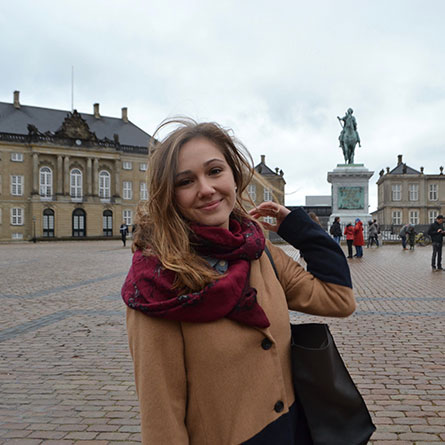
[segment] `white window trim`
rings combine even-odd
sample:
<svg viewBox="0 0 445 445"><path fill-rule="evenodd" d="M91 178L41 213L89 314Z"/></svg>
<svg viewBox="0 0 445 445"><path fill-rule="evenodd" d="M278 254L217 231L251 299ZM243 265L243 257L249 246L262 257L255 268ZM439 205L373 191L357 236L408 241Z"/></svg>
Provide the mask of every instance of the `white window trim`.
<svg viewBox="0 0 445 445"><path fill-rule="evenodd" d="M11 175L11 184L10 191L12 196L23 196L24 188L24 176L22 175ZM15 178L20 178L20 179L17 183L15 180ZM16 193L14 193L14 186L16 189Z"/></svg>
<svg viewBox="0 0 445 445"><path fill-rule="evenodd" d="M391 194L392 198L392 201L401 201L401 199L402 189L401 184L392 184ZM398 198L396 197L397 195L398 197Z"/></svg>
<svg viewBox="0 0 445 445"><path fill-rule="evenodd" d="M146 182L141 182L140 185L140 200L147 200L148 198L148 191Z"/></svg>
<svg viewBox="0 0 445 445"><path fill-rule="evenodd" d="M395 225L401 225L402 212L399 210L393 210L392 213L392 224ZM396 215L397 213L397 217Z"/></svg>
<svg viewBox="0 0 445 445"><path fill-rule="evenodd" d="M52 170L49 166L44 166L39 169L39 193L41 198L51 198L53 194L52 178L53 178ZM42 170L45 170L43 169L48 169L43 172L46 182L45 184L42 184ZM48 182L48 178L49 176L49 180ZM43 194L42 192L43 189Z"/></svg>
<svg viewBox="0 0 445 445"><path fill-rule="evenodd" d="M11 152L11 155L10 160L13 162L23 162L24 156L23 158L23 153L17 152Z"/></svg>
<svg viewBox="0 0 445 445"><path fill-rule="evenodd" d="M133 214L132 210L126 209L124 209L122 213L122 218L126 225L130 227L132 224L132 218Z"/></svg>
<svg viewBox="0 0 445 445"><path fill-rule="evenodd" d="M416 225L419 224L419 211L417 210L410 210L409 213L409 223L412 224Z"/></svg>
<svg viewBox="0 0 445 445"><path fill-rule="evenodd" d="M142 171L147 171L147 163L140 163L139 166L139 170Z"/></svg>
<svg viewBox="0 0 445 445"><path fill-rule="evenodd" d="M253 202L256 202L256 184L249 184L248 187L248 194L250 198Z"/></svg>
<svg viewBox="0 0 445 445"><path fill-rule="evenodd" d="M122 164L122 168L125 170L132 170L133 166L132 167L132 162L130 161L123 161Z"/></svg>
<svg viewBox="0 0 445 445"><path fill-rule="evenodd" d="M420 185L411 183L410 185L409 183L409 201L418 201L419 199L419 186Z"/></svg>
<svg viewBox="0 0 445 445"><path fill-rule="evenodd" d="M434 223L436 219L439 214L439 211L437 210L429 210L428 212L428 216L429 224L430 224Z"/></svg>
<svg viewBox="0 0 445 445"><path fill-rule="evenodd" d="M132 198L133 193L132 192L132 182L130 181L123 181L123 199L127 200L131 200Z"/></svg>
<svg viewBox="0 0 445 445"><path fill-rule="evenodd" d="M20 207L14 207L10 209L10 224L14 226L23 226L24 224L24 209ZM14 219L16 220L14 223Z"/></svg>
<svg viewBox="0 0 445 445"><path fill-rule="evenodd" d="M83 174L81 170L77 168L73 168L70 172L70 196L72 201L81 201L83 198ZM76 184L73 185L73 178L77 178L76 181ZM73 172L77 172L74 175ZM79 182L78 184L77 182L78 180Z"/></svg>
<svg viewBox="0 0 445 445"><path fill-rule="evenodd" d="M263 193L263 200L266 201L271 201L273 200L273 196L272 189L265 187Z"/></svg>
<svg viewBox="0 0 445 445"><path fill-rule="evenodd" d="M438 199L438 184L436 183L432 184L429 184L429 200L432 201L437 201ZM434 194L435 198L431 196Z"/></svg>
<svg viewBox="0 0 445 445"><path fill-rule="evenodd" d="M111 193L111 176L109 172L105 170L101 170L99 173L99 197L102 199L110 199ZM108 182L108 186L102 186L102 183L106 183L107 182L105 178L107 178Z"/></svg>

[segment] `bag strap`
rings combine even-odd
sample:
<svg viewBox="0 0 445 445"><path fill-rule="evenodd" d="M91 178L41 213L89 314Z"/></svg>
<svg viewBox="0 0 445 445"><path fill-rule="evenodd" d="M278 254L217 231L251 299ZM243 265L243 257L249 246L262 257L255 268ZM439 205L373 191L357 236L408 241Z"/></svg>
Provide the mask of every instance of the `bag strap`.
<svg viewBox="0 0 445 445"><path fill-rule="evenodd" d="M265 252L269 259L274 271L277 278L277 279L279 278L278 275L276 267L272 256L270 251L267 246L266 244L265 247Z"/></svg>

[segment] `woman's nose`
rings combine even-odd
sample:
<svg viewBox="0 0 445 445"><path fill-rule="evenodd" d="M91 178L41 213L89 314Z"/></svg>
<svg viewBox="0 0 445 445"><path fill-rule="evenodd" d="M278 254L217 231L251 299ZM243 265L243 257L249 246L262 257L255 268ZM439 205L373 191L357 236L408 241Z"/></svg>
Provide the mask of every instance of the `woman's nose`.
<svg viewBox="0 0 445 445"><path fill-rule="evenodd" d="M216 191L215 190L213 186L209 181L204 179L199 181L199 187L198 192L200 196L207 196L212 194Z"/></svg>

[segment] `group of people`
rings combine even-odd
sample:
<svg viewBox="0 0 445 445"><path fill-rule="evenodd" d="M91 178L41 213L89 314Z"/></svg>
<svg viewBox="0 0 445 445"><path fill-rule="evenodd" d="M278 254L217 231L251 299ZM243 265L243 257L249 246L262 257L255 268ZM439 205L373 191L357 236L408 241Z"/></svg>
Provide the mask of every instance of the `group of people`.
<svg viewBox="0 0 445 445"><path fill-rule="evenodd" d="M348 252L347 258L363 258L363 246L365 245L363 224L360 218L356 218L354 224L348 223L345 227L343 233L340 224L340 217L336 216L330 228L330 233L338 244L340 244L342 235L345 235L347 244ZM378 248L379 244L378 238L379 228L376 220L374 220L369 222L367 247L372 246L374 242ZM353 247L355 247L355 253L353 256Z"/></svg>

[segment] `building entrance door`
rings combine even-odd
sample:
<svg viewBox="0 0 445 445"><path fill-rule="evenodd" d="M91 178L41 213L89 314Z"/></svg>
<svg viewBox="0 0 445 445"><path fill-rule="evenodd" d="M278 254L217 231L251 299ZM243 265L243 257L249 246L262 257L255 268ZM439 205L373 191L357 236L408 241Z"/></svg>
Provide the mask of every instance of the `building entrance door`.
<svg viewBox="0 0 445 445"><path fill-rule="evenodd" d="M112 220L112 211L110 210L105 210L103 213L103 236L107 237L111 237L112 235L112 225L113 227Z"/></svg>
<svg viewBox="0 0 445 445"><path fill-rule="evenodd" d="M82 209L76 209L73 211L72 222L72 236L75 237L85 237L86 235L86 215L84 210Z"/></svg>
<svg viewBox="0 0 445 445"><path fill-rule="evenodd" d="M51 209L45 209L43 213L43 237L54 237L54 211Z"/></svg>

